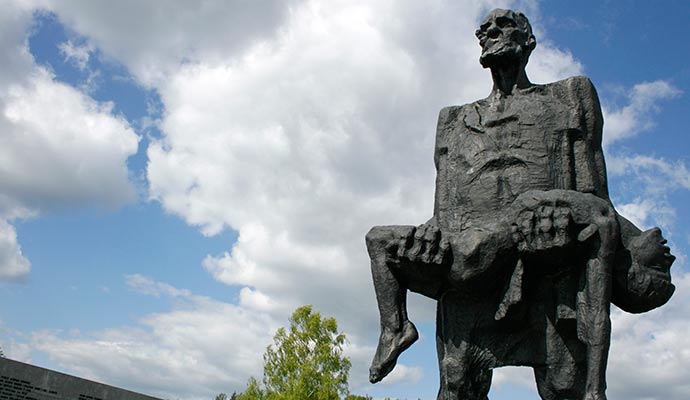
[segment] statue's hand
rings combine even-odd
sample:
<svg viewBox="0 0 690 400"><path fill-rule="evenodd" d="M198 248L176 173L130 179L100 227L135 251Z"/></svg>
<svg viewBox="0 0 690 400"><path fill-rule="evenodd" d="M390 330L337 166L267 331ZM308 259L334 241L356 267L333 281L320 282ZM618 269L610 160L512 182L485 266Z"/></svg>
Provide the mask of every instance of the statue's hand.
<svg viewBox="0 0 690 400"><path fill-rule="evenodd" d="M617 242L618 228L617 215L608 201L588 193L582 193L574 191L557 189L548 191L529 191L519 196L511 207L517 215L512 223L513 240L521 252L529 253L566 247L575 241L586 243L591 243L590 239L594 237L605 238L605 248L600 251L608 253L615 251L615 246Z"/></svg>
<svg viewBox="0 0 690 400"><path fill-rule="evenodd" d="M450 246L448 240L442 234L438 226L430 224L422 224L417 227L412 229L406 237L402 237L398 247L398 257L414 262L430 263L441 264L449 253Z"/></svg>
<svg viewBox="0 0 690 400"><path fill-rule="evenodd" d="M643 232L638 236L632 239L630 243L630 249L632 257L639 265L656 269L662 272L667 272L676 258L670 252L670 248L666 246L667 240L663 237L659 228L653 228Z"/></svg>
<svg viewBox="0 0 690 400"><path fill-rule="evenodd" d="M571 234L573 222L570 208L555 206L548 204L543 204L536 207L524 210L518 214L517 219L512 225L513 241L517 243L518 249L523 252L534 252L567 245L571 240Z"/></svg>

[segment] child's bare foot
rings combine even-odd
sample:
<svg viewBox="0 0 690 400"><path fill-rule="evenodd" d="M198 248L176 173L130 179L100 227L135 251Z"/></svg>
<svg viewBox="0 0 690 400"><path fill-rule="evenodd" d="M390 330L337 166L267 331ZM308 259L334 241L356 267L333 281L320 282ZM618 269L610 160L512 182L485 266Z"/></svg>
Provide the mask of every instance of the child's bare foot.
<svg viewBox="0 0 690 400"><path fill-rule="evenodd" d="M396 364L398 356L418 339L418 333L414 325L409 321L404 321L401 331L382 330L379 340L378 347L370 368L370 375L369 379L372 384L380 381L392 371Z"/></svg>

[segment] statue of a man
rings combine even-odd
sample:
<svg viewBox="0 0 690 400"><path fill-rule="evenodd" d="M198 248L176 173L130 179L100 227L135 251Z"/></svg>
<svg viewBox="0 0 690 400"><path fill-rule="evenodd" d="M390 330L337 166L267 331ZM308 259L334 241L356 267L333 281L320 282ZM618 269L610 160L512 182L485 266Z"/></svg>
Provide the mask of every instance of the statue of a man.
<svg viewBox="0 0 690 400"><path fill-rule="evenodd" d="M496 8L485 18L476 33L482 50L480 63L492 73L493 88L488 98L466 105L443 108L439 117L434 158L437 171L434 216L421 226L375 226L366 236L381 319L381 336L370 370L370 380L376 383L392 371L399 355L419 338L413 323L408 320L405 301L408 289L439 300L437 336L442 380L438 399L485 399L489 389L492 369L505 365L532 365L542 399L605 399L605 371L610 340L610 302L629 312L642 312L663 305L673 293L669 270L674 259L658 228L643 232L615 212L608 196L604 158L601 146L603 120L596 91L587 77L576 77L545 85L531 84L524 69L537 41L524 14Z"/></svg>

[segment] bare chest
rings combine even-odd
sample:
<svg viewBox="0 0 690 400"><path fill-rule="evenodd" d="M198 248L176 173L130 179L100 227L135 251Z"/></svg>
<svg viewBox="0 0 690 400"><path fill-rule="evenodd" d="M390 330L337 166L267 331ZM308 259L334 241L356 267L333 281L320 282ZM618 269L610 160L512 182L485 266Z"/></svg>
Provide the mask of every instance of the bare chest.
<svg viewBox="0 0 690 400"><path fill-rule="evenodd" d="M566 106L552 97L534 95L499 104L487 105L478 103L465 106L444 132L442 145L439 151L439 165L437 185L441 209L458 210L472 217L494 212L508 205L520 194L529 190L547 190L555 188L554 165L557 161L561 139L572 126L569 110Z"/></svg>

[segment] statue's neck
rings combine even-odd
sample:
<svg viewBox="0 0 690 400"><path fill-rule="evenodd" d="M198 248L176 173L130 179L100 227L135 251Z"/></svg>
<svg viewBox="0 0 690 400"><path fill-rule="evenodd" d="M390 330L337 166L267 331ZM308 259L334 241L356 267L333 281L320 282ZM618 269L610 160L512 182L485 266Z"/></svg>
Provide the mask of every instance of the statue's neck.
<svg viewBox="0 0 690 400"><path fill-rule="evenodd" d="M492 95L496 95L503 97L513 94L515 89L524 89L532 86L532 85L527 76L523 65L511 64L513 65L495 66L491 68L493 83Z"/></svg>

